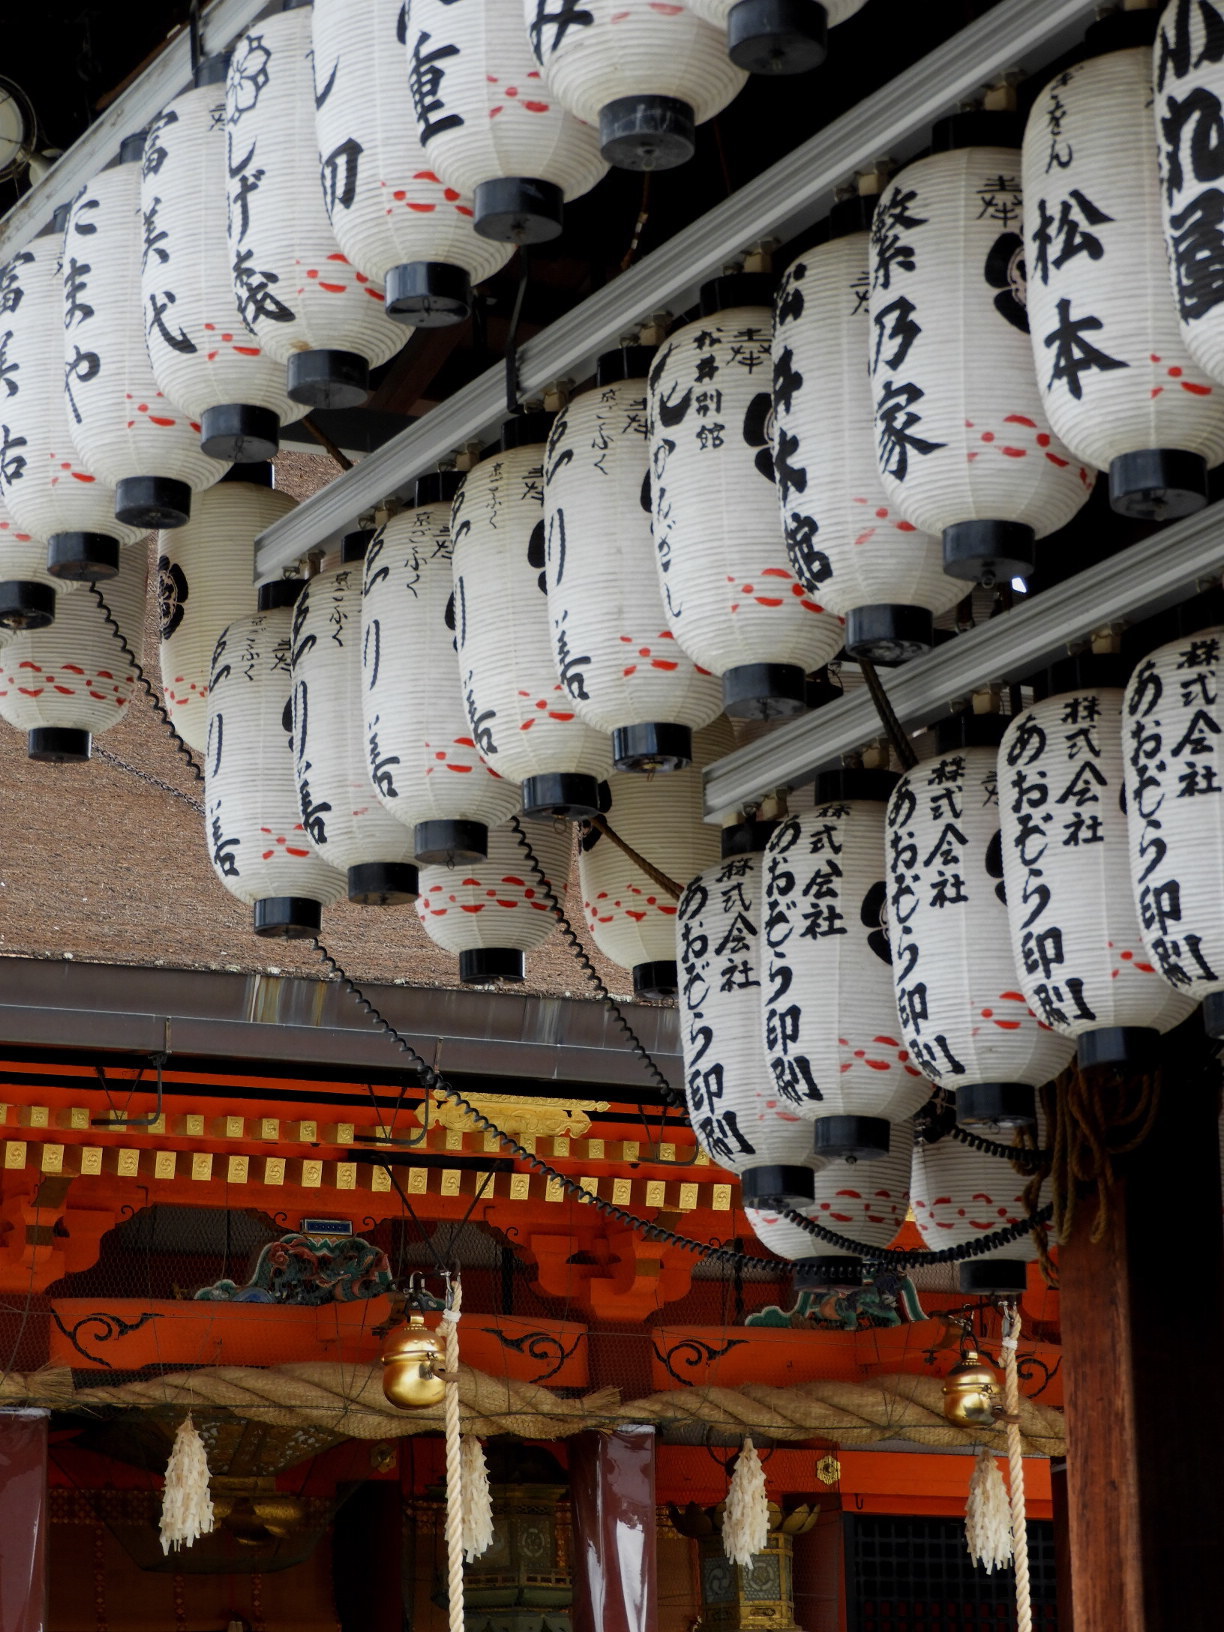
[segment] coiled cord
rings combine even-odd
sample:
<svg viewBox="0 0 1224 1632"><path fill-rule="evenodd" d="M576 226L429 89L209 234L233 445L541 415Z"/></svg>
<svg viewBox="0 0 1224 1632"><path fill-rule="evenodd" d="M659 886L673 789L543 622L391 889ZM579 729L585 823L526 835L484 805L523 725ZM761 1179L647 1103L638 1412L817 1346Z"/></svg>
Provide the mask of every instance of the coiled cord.
<svg viewBox="0 0 1224 1632"><path fill-rule="evenodd" d="M157 716L164 725L176 750L190 768L196 780L203 784L204 774L190 748L174 726L158 689L151 684L139 659L129 643L96 583L91 582L87 585L113 634L135 674L138 682Z"/></svg>

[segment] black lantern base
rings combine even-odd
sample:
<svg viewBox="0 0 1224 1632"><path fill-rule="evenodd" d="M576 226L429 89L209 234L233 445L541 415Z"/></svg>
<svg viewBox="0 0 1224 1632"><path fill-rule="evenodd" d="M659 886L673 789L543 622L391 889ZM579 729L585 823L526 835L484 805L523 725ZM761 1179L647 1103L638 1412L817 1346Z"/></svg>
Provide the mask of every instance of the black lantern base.
<svg viewBox="0 0 1224 1632"><path fill-rule="evenodd" d="M751 73L766 75L791 75L807 72L820 66L827 56L827 10L818 0L740 0L729 13L727 29L728 54L736 66Z"/></svg>
<svg viewBox="0 0 1224 1632"><path fill-rule="evenodd" d="M472 301L469 277L461 267L442 262L420 261L394 265L387 272L384 289L385 309L389 317L422 328L447 327L463 321L470 314Z"/></svg>
<svg viewBox="0 0 1224 1632"><path fill-rule="evenodd" d="M721 859L729 859L735 856L763 853L772 834L779 824L776 820L747 820L722 828L720 846Z"/></svg>
<svg viewBox="0 0 1224 1632"><path fill-rule="evenodd" d="M30 730L27 734L27 757L32 760L53 763L79 763L88 761L91 756L91 736L88 731L69 728L42 727Z"/></svg>
<svg viewBox="0 0 1224 1632"><path fill-rule="evenodd" d="M815 1195L813 1170L806 1167L776 1166L762 1166L746 1169L741 1174L742 1204L758 1209L776 1209L786 1207L801 1209L812 1204Z"/></svg>
<svg viewBox="0 0 1224 1632"><path fill-rule="evenodd" d="M283 578L268 581L258 586L257 593L257 610L262 613L294 606L306 587L307 580L300 578L287 579Z"/></svg>
<svg viewBox="0 0 1224 1632"><path fill-rule="evenodd" d="M828 1254L795 1260L792 1271L792 1285L794 1290L832 1290L861 1287L863 1280L863 1262L858 1256Z"/></svg>
<svg viewBox="0 0 1224 1632"><path fill-rule="evenodd" d="M289 359L286 371L286 392L293 401L318 409L348 409L362 407L370 393L369 364L365 357L357 353L335 349L314 349L294 353Z"/></svg>
<svg viewBox="0 0 1224 1632"><path fill-rule="evenodd" d="M415 824L414 833L414 853L418 864L450 866L473 864L487 859L488 829L486 824L468 820L431 820Z"/></svg>
<svg viewBox="0 0 1224 1632"><path fill-rule="evenodd" d="M931 650L934 643L934 622L932 614L925 608L903 604L879 604L852 608L845 618L845 651L853 659L865 658L880 666L899 666Z"/></svg>
<svg viewBox="0 0 1224 1632"><path fill-rule="evenodd" d="M899 773L880 769L865 769L854 767L840 767L818 773L814 782L814 794L817 805L859 800L887 803L900 779Z"/></svg>
<svg viewBox="0 0 1224 1632"><path fill-rule="evenodd" d="M50 535L47 544L47 570L52 577L72 582L101 582L112 578L118 573L120 545L110 535L88 532L64 532Z"/></svg>
<svg viewBox="0 0 1224 1632"><path fill-rule="evenodd" d="M822 1157L839 1157L871 1162L889 1153L891 1126L886 1119L860 1116L829 1116L815 1120L813 1146L815 1155Z"/></svg>
<svg viewBox="0 0 1224 1632"><path fill-rule="evenodd" d="M347 871L348 900L354 904L372 906L398 905L413 902L419 893L417 867L406 863L370 862L349 867Z"/></svg>
<svg viewBox="0 0 1224 1632"><path fill-rule="evenodd" d="M1211 992L1204 998L1202 1005L1202 1014L1204 1027L1208 1035L1214 1038L1224 1037L1224 992Z"/></svg>
<svg viewBox="0 0 1224 1632"><path fill-rule="evenodd" d="M731 718L752 719L788 718L806 710L807 678L802 669L794 665L762 663L743 665L727 670L723 677L724 710Z"/></svg>
<svg viewBox="0 0 1224 1632"><path fill-rule="evenodd" d="M52 586L40 581L22 580L0 581L0 627L13 630L30 631L48 627L54 622L56 607L56 591Z"/></svg>
<svg viewBox="0 0 1224 1632"><path fill-rule="evenodd" d="M617 98L604 105L600 113L601 156L613 166L633 171L659 171L677 167L687 162L695 152L695 117L691 105L679 99L663 95L642 94Z"/></svg>
<svg viewBox="0 0 1224 1632"><path fill-rule="evenodd" d="M1031 1085L1007 1082L958 1085L955 1092L956 1123L962 1128L1033 1129L1037 1126L1036 1091Z"/></svg>
<svg viewBox="0 0 1224 1632"><path fill-rule="evenodd" d="M270 897L255 902L253 912L253 933L262 938L303 939L313 938L321 932L322 905L313 899L294 897Z"/></svg>
<svg viewBox="0 0 1224 1632"><path fill-rule="evenodd" d="M233 463L256 463L273 459L279 448L280 419L273 410L249 404L232 403L211 406L201 416L200 448L208 457Z"/></svg>
<svg viewBox="0 0 1224 1632"><path fill-rule="evenodd" d="M1201 455L1178 449L1143 449L1122 455L1111 461L1109 472L1110 508L1121 514L1135 519L1168 521L1197 512L1207 504L1207 463Z"/></svg>
<svg viewBox="0 0 1224 1632"><path fill-rule="evenodd" d="M603 808L600 799L600 784L595 777L577 773L546 773L526 779L522 785L522 814L531 819L542 820L554 818L581 820L600 813Z"/></svg>
<svg viewBox="0 0 1224 1632"><path fill-rule="evenodd" d="M555 183L528 177L491 178L478 184L475 194L474 228L480 235L495 241L529 245L549 241L560 235L562 229L564 200L562 190Z"/></svg>
<svg viewBox="0 0 1224 1632"><path fill-rule="evenodd" d="M192 494L189 485L175 479L155 476L140 476L121 479L115 489L115 518L126 525L167 530L185 526L190 519Z"/></svg>
<svg viewBox="0 0 1224 1632"><path fill-rule="evenodd" d="M1077 1039L1078 1064L1081 1070L1100 1065L1128 1066L1137 1068L1150 1065L1160 1033L1156 1029L1143 1027L1100 1027L1082 1034Z"/></svg>
<svg viewBox="0 0 1224 1632"><path fill-rule="evenodd" d="M1017 1259L981 1257L962 1261L958 1264L959 1291L968 1294L996 1295L1024 1293L1027 1285L1027 1266L1025 1261Z"/></svg>
<svg viewBox="0 0 1224 1632"><path fill-rule="evenodd" d="M1007 521L975 520L952 525L943 531L943 570L946 575L991 587L999 582L1009 583L1013 577L1027 577L1035 568L1035 534L1032 528L1024 524Z"/></svg>
<svg viewBox="0 0 1224 1632"><path fill-rule="evenodd" d="M634 966L632 972L634 997L649 1000L665 1000L675 998L678 991L678 974L676 961L660 960Z"/></svg>
<svg viewBox="0 0 1224 1632"><path fill-rule="evenodd" d="M693 745L691 728L679 724L660 722L618 728L613 732L612 747L615 768L619 771L644 773L677 771L692 763Z"/></svg>
<svg viewBox="0 0 1224 1632"><path fill-rule="evenodd" d="M487 947L462 950L459 956L459 978L463 985L482 985L501 981L519 983L525 979L525 959L522 951L516 949Z"/></svg>

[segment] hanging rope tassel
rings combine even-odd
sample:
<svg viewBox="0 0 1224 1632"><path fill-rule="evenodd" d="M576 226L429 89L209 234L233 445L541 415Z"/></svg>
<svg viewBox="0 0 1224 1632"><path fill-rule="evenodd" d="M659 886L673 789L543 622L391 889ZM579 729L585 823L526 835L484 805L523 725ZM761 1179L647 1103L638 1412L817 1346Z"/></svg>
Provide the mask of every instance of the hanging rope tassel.
<svg viewBox="0 0 1224 1632"><path fill-rule="evenodd" d="M461 1282L457 1275L450 1286L447 1306L441 1317L445 1332L445 1366L446 1380L444 1401L446 1464L446 1536L448 1563L448 1598L449 1632L464 1632L463 1532L464 1514L459 1383L459 1344L458 1327L461 1303Z"/></svg>
<svg viewBox="0 0 1224 1632"><path fill-rule="evenodd" d="M1020 1424L1020 1395L1017 1358L1020 1324L1018 1311L1015 1305L1004 1305L1004 1333L1001 1344L1004 1363L1005 1422L1009 1464L1009 1488L1017 1611L1017 1632L1032 1632L1032 1612L1026 1522L1025 1482Z"/></svg>
<svg viewBox="0 0 1224 1632"><path fill-rule="evenodd" d="M742 1568L749 1568L754 1555L764 1550L768 1543L769 1517L764 1470L751 1438L746 1437L736 1463L724 1509L722 1528L723 1549L728 1560Z"/></svg>
<svg viewBox="0 0 1224 1632"><path fill-rule="evenodd" d="M989 1574L1011 1563L1013 1552L1010 1511L1007 1493L994 1454L984 1447L978 1451L968 1493L965 1521L966 1544L971 1558Z"/></svg>
<svg viewBox="0 0 1224 1632"><path fill-rule="evenodd" d="M482 1444L475 1435L464 1435L462 1441L462 1461L461 1466L463 1521L462 1542L465 1561L471 1562L487 1550L493 1539L493 1518L491 1492Z"/></svg>
<svg viewBox="0 0 1224 1632"><path fill-rule="evenodd" d="M163 1552L190 1546L201 1536L213 1531L215 1522L209 1483L210 1475L204 1446L189 1413L179 1426L166 1470L160 1528L160 1536Z"/></svg>

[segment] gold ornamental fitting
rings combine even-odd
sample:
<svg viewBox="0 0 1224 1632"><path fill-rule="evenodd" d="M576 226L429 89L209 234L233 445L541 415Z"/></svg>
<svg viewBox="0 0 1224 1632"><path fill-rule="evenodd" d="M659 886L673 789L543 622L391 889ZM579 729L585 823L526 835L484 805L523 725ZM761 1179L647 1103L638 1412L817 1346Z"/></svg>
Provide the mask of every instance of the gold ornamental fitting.
<svg viewBox="0 0 1224 1632"><path fill-rule="evenodd" d="M943 1384L944 1414L952 1422L964 1427L994 1427L1001 1408L997 1375L992 1367L971 1347L962 1352L961 1358L949 1373Z"/></svg>
<svg viewBox="0 0 1224 1632"><path fill-rule="evenodd" d="M440 1355L437 1340L425 1324L419 1311L412 1311L407 1324L394 1330L386 1339L382 1355L384 1396L394 1405L403 1409L421 1409L437 1405L444 1399L445 1383L435 1370Z"/></svg>

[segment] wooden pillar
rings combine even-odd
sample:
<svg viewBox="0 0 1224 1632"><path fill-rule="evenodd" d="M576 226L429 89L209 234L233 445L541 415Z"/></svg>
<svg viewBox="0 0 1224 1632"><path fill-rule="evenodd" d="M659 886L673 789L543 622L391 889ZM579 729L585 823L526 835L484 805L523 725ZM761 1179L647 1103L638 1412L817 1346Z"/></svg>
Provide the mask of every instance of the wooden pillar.
<svg viewBox="0 0 1224 1632"><path fill-rule="evenodd" d="M38 1410L0 1411L0 1632L43 1632L46 1622L46 1542L48 1519L46 1504L47 1430L48 1413Z"/></svg>
<svg viewBox="0 0 1224 1632"><path fill-rule="evenodd" d="M402 1632L411 1621L412 1595L412 1563L406 1549L405 1505L399 1482L370 1480L353 1489L336 1512L333 1531L333 1594L340 1632Z"/></svg>
<svg viewBox="0 0 1224 1632"><path fill-rule="evenodd" d="M1194 1016L1166 1046L1161 1108L1151 1135L1136 1152L1117 1161L1118 1178L1110 1193L1111 1223L1100 1244L1088 1240L1096 1202L1084 1202L1059 1257L1068 1455L1068 1525L1071 1549L1074 1632L1156 1632L1220 1624L1218 1561L1224 1526L1224 1406L1218 1386L1218 1357L1224 1350L1224 1266L1218 1145L1219 1075Z"/></svg>
<svg viewBox="0 0 1224 1632"><path fill-rule="evenodd" d="M1065 1457L1051 1460L1050 1473L1052 1505L1057 1618L1058 1632L1074 1632L1074 1614L1072 1594L1072 1565L1069 1523L1067 1464Z"/></svg>
<svg viewBox="0 0 1224 1632"><path fill-rule="evenodd" d="M656 1561L655 1434L650 1426L631 1425L607 1434L589 1431L568 1440L571 1503L573 1510L573 1621L575 1632L658 1632L658 1600Z"/></svg>

